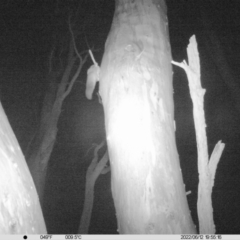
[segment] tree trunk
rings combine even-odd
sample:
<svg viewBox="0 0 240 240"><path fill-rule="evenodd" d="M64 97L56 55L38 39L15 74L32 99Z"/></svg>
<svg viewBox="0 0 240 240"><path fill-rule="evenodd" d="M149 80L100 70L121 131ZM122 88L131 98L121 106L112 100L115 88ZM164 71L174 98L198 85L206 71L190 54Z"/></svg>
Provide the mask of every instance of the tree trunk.
<svg viewBox="0 0 240 240"><path fill-rule="evenodd" d="M100 81L100 92L104 109L106 131L109 155L111 166L111 183L118 224L118 231L122 234L166 234L195 233L196 231L190 215L176 147L173 100L171 53L168 32L167 12L164 0L153 1L149 0L134 1L130 0L117 0L112 27L105 45L105 51L101 66Z"/></svg>
<svg viewBox="0 0 240 240"><path fill-rule="evenodd" d="M42 234L46 233L46 229L44 220L37 193L32 178L30 174L23 155L17 140L10 126L1 104L0 105L0 203L1 207L0 218L0 234Z"/></svg>
<svg viewBox="0 0 240 240"><path fill-rule="evenodd" d="M61 108L62 104L61 103L57 104L56 98L57 84L55 79L56 75L51 73L49 77L50 88L48 90L44 98L41 114L40 122L39 127L33 140L29 147L26 157L28 161L28 165L34 180L36 188L38 192L40 201L42 202L48 163L55 143L57 132L57 125L59 117L61 112Z"/></svg>
<svg viewBox="0 0 240 240"><path fill-rule="evenodd" d="M44 191L47 170L48 164L55 142L58 128L57 127L59 116L60 116L63 102L70 92L75 82L81 71L83 65L87 59L87 55L85 55L83 59L78 52L75 45L72 33L72 40L70 42L67 65L63 73L61 78L60 83L55 79L57 74L53 72L49 73L50 88L45 97L41 114L40 125L37 133L33 142L30 146L29 151L27 155L28 164L36 186L39 196L40 201L42 204ZM79 57L79 64L77 69L74 74L72 73L75 63Z"/></svg>

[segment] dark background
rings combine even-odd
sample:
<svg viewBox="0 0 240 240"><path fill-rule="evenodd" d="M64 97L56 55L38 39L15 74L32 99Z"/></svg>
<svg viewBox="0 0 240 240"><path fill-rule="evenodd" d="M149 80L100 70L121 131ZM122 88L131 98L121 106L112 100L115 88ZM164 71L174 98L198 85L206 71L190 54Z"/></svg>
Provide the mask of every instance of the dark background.
<svg viewBox="0 0 240 240"><path fill-rule="evenodd" d="M80 31L77 40L77 46L79 51L91 48L97 49L93 54L100 65L105 42L110 29L114 11L114 0L78 0L13 1L0 1L0 99L15 134L24 153L37 128L42 101L47 88L46 75L47 75L49 55L54 46L64 50L69 34L67 21L70 14L75 20L74 31ZM214 217L217 233L228 234L240 234L240 170L239 125L240 115L236 110L234 100L219 72L209 51L205 49L206 34L203 29L201 20L200 9L204 10L210 17L214 30L222 45L227 62L236 81L239 86L240 64L240 4L238 0L198 1L192 0L167 0L170 38L173 59L178 62L186 58L186 48L192 35L196 35L200 56L202 86L206 89L205 102L205 109L209 150L209 154L218 140L222 140L226 146L217 169L213 197ZM92 157L92 151L86 154L92 143L100 143L104 137L104 125L103 110L95 93L93 101L88 101L84 94L86 78L86 71L92 63L89 58L71 92L63 105L63 110L59 120L57 140L50 161L43 210L48 232L54 234L76 233L79 224L83 206L85 174ZM192 106L186 77L183 70L174 66L174 88L175 116L177 129L176 134L177 143L186 189L193 191L188 197L189 204L195 224L197 224L197 217L196 208L198 179L197 166L197 152L192 113ZM117 229L115 213L110 186L110 174L99 176L95 188L95 198L89 234L115 234ZM60 63L56 61L56 67Z"/></svg>

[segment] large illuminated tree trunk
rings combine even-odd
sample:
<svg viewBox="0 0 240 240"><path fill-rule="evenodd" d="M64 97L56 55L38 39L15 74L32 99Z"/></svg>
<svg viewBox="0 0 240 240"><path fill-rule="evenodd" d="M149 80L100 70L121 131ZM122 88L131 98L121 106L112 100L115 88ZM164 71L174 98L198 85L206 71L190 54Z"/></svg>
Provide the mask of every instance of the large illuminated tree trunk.
<svg viewBox="0 0 240 240"><path fill-rule="evenodd" d="M12 130L1 104L0 105L0 207L0 234L41 234L46 233L46 229L37 193L31 176L25 160L16 138Z"/></svg>
<svg viewBox="0 0 240 240"><path fill-rule="evenodd" d="M104 109L106 131L109 155L111 164L111 179L112 191L117 217L119 233L130 234L151 234L195 233L195 228L192 222L189 210L177 152L175 139L172 78L171 55L168 33L168 26L165 0L117 0L112 27L105 45L105 51L101 66L100 83L100 92Z"/></svg>

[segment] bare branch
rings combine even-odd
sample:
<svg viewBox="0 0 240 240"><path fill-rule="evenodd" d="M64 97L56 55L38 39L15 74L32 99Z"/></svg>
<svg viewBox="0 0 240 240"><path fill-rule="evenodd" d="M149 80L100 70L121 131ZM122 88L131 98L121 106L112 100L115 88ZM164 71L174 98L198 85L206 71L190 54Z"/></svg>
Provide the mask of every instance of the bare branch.
<svg viewBox="0 0 240 240"><path fill-rule="evenodd" d="M91 50L92 49L89 49L89 53L94 64L94 65L98 66L97 62L96 62Z"/></svg>
<svg viewBox="0 0 240 240"><path fill-rule="evenodd" d="M94 162L97 162L98 158L98 151L104 146L105 142L105 140L103 140L100 144L95 147L94 154Z"/></svg>
<svg viewBox="0 0 240 240"><path fill-rule="evenodd" d="M69 26L69 30L71 34L72 38L72 40L74 48L76 54L80 60L80 62L82 62L82 58L77 49L74 36L71 25L70 20L70 16L68 22Z"/></svg>
<svg viewBox="0 0 240 240"><path fill-rule="evenodd" d="M66 97L70 92L73 86L73 85L75 82L80 73L84 63L86 62L88 55L85 55L84 59L83 59L78 68L72 79L69 84L68 88L67 89L63 95L63 99L66 98Z"/></svg>
<svg viewBox="0 0 240 240"><path fill-rule="evenodd" d="M94 157L91 162L90 166L88 168L87 172L87 176L92 175L92 174L94 171L96 167L101 161L101 159L99 163L98 162L98 151L104 146L105 142L105 140L103 140L100 144L95 147L94 153ZM105 153L102 159L105 157L106 157L106 153Z"/></svg>
<svg viewBox="0 0 240 240"><path fill-rule="evenodd" d="M88 155L92 148L96 147L98 145L95 143L93 143L91 147L88 148L84 156L82 157L84 158Z"/></svg>
<svg viewBox="0 0 240 240"><path fill-rule="evenodd" d="M71 25L70 20L70 16L68 22L69 26L69 30L71 34L73 47L76 54L79 59L80 63L79 62L79 66L77 70L72 79L71 79L69 84L67 88L62 96L62 99L65 99L68 95L72 89L73 85L75 82L81 71L83 64L86 62L88 55L84 55L86 56L83 58L82 57L78 51L75 43L75 40Z"/></svg>

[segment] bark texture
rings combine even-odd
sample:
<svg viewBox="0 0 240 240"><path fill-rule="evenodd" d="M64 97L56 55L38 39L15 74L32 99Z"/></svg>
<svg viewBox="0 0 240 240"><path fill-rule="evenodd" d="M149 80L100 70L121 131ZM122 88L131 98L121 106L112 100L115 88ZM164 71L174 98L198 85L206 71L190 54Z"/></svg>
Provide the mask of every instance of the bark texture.
<svg viewBox="0 0 240 240"><path fill-rule="evenodd" d="M195 227L192 222L187 202L176 146L173 101L171 54L168 32L167 12L165 2L161 0L156 1L150 0L119 0L117 2L112 27L105 45L105 51L101 66L100 81L100 92L104 109L106 131L109 155L111 166L111 183L118 224L118 231L122 234L156 234L195 233Z"/></svg>
<svg viewBox="0 0 240 240"><path fill-rule="evenodd" d="M42 234L46 233L46 229L44 220L37 193L34 184L18 142L11 128L1 104L0 105L0 207L0 234Z"/></svg>

